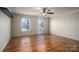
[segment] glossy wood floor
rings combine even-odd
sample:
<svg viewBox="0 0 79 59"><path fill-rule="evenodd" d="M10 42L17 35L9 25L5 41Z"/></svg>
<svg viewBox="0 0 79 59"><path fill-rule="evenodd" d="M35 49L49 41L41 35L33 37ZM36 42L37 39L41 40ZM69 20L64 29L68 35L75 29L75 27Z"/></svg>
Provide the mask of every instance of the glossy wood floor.
<svg viewBox="0 0 79 59"><path fill-rule="evenodd" d="M63 51L63 52L70 51L79 51L79 41L74 40L62 37L53 35L46 34L44 35L36 35L25 37L18 37L12 38L6 47L5 46L4 52L33 52L31 51L36 52L41 52L48 51L46 52L56 51L60 51L58 52Z"/></svg>

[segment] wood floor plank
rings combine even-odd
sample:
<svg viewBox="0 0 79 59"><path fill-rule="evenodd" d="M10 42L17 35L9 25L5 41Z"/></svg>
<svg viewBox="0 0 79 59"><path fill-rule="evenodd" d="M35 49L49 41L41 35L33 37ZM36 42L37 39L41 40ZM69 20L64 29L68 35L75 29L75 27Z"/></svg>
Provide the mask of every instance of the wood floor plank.
<svg viewBox="0 0 79 59"><path fill-rule="evenodd" d="M67 51L71 52L73 51L74 52L79 51L79 41L74 40L62 37L54 35L47 34L43 35L45 34L41 35L35 35L23 37L16 37L12 38L5 48L4 51L5 52L69 52Z"/></svg>

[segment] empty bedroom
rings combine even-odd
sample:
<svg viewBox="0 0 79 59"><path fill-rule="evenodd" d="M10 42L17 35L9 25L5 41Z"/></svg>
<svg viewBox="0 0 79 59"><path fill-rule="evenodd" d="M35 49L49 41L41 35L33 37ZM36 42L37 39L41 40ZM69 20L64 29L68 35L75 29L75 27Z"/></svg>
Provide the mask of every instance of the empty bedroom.
<svg viewBox="0 0 79 59"><path fill-rule="evenodd" d="M0 7L0 51L3 52L78 52L79 50L79 7Z"/></svg>

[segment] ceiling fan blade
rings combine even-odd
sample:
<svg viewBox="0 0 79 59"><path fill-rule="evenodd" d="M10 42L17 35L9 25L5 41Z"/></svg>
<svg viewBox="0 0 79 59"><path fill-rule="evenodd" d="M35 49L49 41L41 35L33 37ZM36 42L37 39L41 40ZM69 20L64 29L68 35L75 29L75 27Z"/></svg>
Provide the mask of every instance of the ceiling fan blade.
<svg viewBox="0 0 79 59"><path fill-rule="evenodd" d="M47 12L47 14L54 14L54 12Z"/></svg>

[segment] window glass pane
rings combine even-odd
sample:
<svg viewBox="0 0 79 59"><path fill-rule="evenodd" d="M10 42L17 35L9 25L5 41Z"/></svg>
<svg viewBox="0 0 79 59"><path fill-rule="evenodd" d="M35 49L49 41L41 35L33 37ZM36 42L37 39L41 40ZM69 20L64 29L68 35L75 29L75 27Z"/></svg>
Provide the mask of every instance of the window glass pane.
<svg viewBox="0 0 79 59"><path fill-rule="evenodd" d="M40 30L44 30L45 26L44 19L41 19L38 21L38 25Z"/></svg>
<svg viewBox="0 0 79 59"><path fill-rule="evenodd" d="M26 17L22 19L22 31L29 31L29 19L30 18Z"/></svg>

